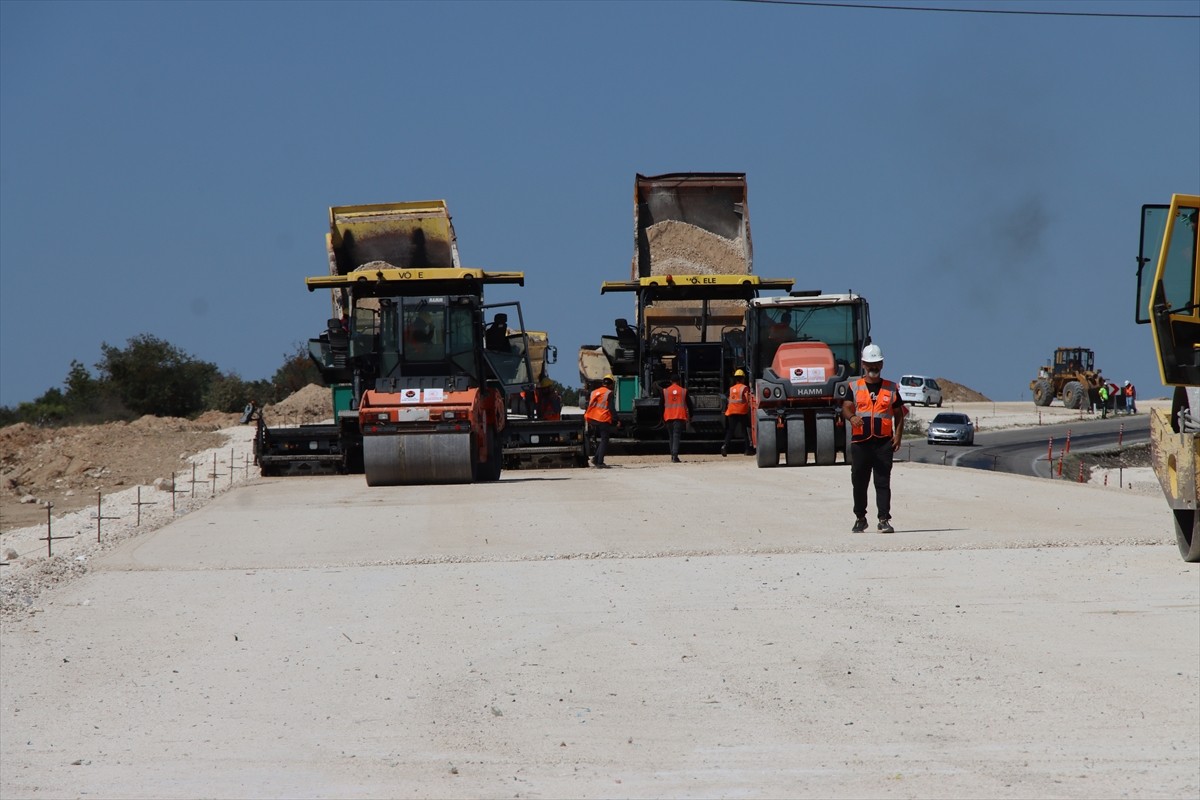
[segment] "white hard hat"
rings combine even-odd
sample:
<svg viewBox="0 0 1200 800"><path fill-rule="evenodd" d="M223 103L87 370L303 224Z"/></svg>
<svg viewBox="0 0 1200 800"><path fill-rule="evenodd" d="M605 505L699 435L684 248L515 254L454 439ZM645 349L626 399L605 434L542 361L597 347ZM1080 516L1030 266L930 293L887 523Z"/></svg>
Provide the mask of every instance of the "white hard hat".
<svg viewBox="0 0 1200 800"><path fill-rule="evenodd" d="M862 362L873 363L882 362L884 358L880 347L874 344L869 344L863 350L861 356Z"/></svg>
<svg viewBox="0 0 1200 800"><path fill-rule="evenodd" d="M1128 380L1127 379L1124 383L1124 386L1130 386L1131 384L1132 383Z"/></svg>

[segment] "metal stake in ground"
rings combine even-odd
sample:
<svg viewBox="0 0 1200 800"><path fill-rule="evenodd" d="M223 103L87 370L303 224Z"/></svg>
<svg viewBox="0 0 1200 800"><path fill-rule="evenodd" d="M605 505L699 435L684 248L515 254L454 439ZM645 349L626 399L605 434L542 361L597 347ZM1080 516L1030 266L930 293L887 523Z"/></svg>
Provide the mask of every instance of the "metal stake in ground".
<svg viewBox="0 0 1200 800"><path fill-rule="evenodd" d="M221 473L217 473L217 455L214 450L213 457L213 464L212 471L210 474L210 480L211 484L210 491L210 496L215 496L216 479Z"/></svg>
<svg viewBox="0 0 1200 800"><path fill-rule="evenodd" d="M176 495L189 493L187 490L181 490L177 489L176 481L176 477L174 473L172 473L171 483L172 505L172 514L174 515L176 511Z"/></svg>
<svg viewBox="0 0 1200 800"><path fill-rule="evenodd" d="M52 557L52 540L74 538L67 536L62 536L56 537L52 535L52 513L53 503L48 503L46 507L47 513L47 533L43 540L47 541L47 554L48 558Z"/></svg>
<svg viewBox="0 0 1200 800"><path fill-rule="evenodd" d="M141 501L141 488L140 484L137 488L137 499L135 504L137 511L135 526L140 526L140 509L142 505L151 505L156 504L156 501Z"/></svg>
<svg viewBox="0 0 1200 800"><path fill-rule="evenodd" d="M94 518L96 522L97 543L101 543L101 520L106 519L112 520L119 519L119 517L113 516L103 516L101 512L101 505L102 499L100 491L97 491L97 509Z"/></svg>

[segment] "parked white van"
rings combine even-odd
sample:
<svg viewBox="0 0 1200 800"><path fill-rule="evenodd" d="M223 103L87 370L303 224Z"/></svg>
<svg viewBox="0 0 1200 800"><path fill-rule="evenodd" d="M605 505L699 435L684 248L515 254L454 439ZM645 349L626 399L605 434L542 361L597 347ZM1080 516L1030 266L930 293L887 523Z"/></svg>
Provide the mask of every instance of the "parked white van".
<svg viewBox="0 0 1200 800"><path fill-rule="evenodd" d="M943 400L941 388L935 379L931 377L914 375L904 375L899 382L899 392L902 400L907 403L941 407Z"/></svg>

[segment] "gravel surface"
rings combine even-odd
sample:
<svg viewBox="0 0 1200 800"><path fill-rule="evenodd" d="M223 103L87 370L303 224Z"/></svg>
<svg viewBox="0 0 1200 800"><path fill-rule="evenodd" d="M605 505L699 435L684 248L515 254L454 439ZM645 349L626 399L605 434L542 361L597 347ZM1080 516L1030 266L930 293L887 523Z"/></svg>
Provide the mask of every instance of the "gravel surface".
<svg viewBox="0 0 1200 800"><path fill-rule="evenodd" d="M64 521L63 560L51 568L36 539L6 571L0 687L0 797L1097 797L1200 797L1200 571L1179 561L1162 499L1110 488L919 464L896 466L896 535L849 534L849 480L844 467L758 470L751 459L685 457L683 464L614 457L615 469L509 472L492 485L369 488L355 475L270 480L240 475L174 514L163 514L162 493L135 530L124 515L96 546L93 520ZM233 427L222 446L195 455L201 465L248 444L249 427ZM9 594L11 578L46 563L47 585ZM998 405L971 415L998 426L1021 411Z"/></svg>

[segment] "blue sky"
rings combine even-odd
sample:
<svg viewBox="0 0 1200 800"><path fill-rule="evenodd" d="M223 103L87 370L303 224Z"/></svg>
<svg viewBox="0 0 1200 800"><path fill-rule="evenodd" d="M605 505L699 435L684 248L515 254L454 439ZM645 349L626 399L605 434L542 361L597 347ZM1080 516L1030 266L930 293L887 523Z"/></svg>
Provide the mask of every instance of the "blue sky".
<svg viewBox="0 0 1200 800"><path fill-rule="evenodd" d="M489 291L488 301L520 300L530 327L548 330L561 355L552 377L577 386L576 352L631 314L629 295L599 295L601 281L627 279L633 252L632 199L635 173L730 171L747 173L756 274L795 279L797 287L860 292L868 298L887 373L945 376L998 400L1028 399L1028 383L1056 346L1090 346L1107 376L1135 381L1142 397L1162 396L1148 328L1133 323L1135 262L1141 204L1200 189L1200 21L946 13L729 2L79 3L0 1L0 405L16 405L62 383L74 358L93 368L101 349L147 332L247 379L269 378L290 352L323 328L329 298L307 292L302 279L327 271L323 240L330 205L433 199L448 201L465 265L526 272L526 287ZM897 2L889 4L975 9L1200 15L1200 0Z"/></svg>

